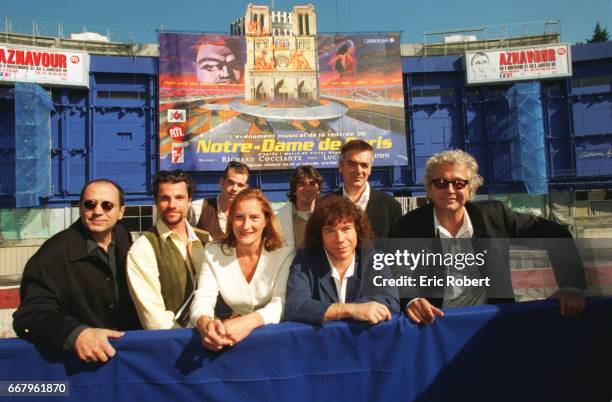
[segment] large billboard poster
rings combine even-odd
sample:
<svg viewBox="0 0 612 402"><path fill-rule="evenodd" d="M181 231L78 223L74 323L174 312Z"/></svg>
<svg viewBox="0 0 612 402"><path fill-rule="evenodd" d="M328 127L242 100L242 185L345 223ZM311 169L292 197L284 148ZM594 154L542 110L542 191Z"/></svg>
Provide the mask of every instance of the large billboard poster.
<svg viewBox="0 0 612 402"><path fill-rule="evenodd" d="M0 44L0 82L25 82L66 86L89 87L89 54L81 51L44 48L7 44Z"/></svg>
<svg viewBox="0 0 612 402"><path fill-rule="evenodd" d="M496 50L468 51L465 55L466 78L467 84L474 84L497 83L508 81L531 80L566 77L572 75L571 66L570 45L566 44L554 44Z"/></svg>
<svg viewBox="0 0 612 402"><path fill-rule="evenodd" d="M253 169L286 169L306 164L321 168L336 166L339 148L348 140L357 138L369 141L375 149L374 167L407 164L404 105L399 33L385 33L350 35L271 35L260 33L243 37L209 34L165 33L159 35L160 61L159 73L160 97L160 168L165 169L180 169L197 171L222 170L231 159L248 164Z"/></svg>

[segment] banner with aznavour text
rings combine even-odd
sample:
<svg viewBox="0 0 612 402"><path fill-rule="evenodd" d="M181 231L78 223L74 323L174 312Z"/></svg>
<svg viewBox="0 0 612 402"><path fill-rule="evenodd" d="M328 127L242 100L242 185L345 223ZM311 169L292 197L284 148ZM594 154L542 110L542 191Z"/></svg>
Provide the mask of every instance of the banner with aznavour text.
<svg viewBox="0 0 612 402"><path fill-rule="evenodd" d="M496 83L523 80L535 80L566 77L572 75L570 48L569 44L545 44L535 46L493 50L468 51L465 55L466 84L473 84Z"/></svg>
<svg viewBox="0 0 612 402"><path fill-rule="evenodd" d="M80 51L22 46L17 46L10 44L0 44L0 82L24 82L68 86L89 87L89 67L90 61L89 54Z"/></svg>

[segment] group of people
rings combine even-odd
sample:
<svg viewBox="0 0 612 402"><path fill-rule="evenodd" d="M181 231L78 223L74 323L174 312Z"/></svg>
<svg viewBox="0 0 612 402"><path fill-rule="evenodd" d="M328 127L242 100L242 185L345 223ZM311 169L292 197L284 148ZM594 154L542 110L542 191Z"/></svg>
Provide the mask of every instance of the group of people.
<svg viewBox="0 0 612 402"><path fill-rule="evenodd" d="M383 245L379 240L398 238L558 237L572 240L568 230L547 220L513 212L499 202L474 203L470 200L482 182L474 158L462 151L448 151L432 156L427 163L424 183L430 203L403 216L399 203L392 196L371 188L368 182L375 152L369 143L355 139L342 146L338 166L343 179L343 190L320 198L324 178L311 166L296 167L290 179L289 202L275 214L263 191L248 186L249 168L240 162L229 162L220 180L221 191L217 197L194 201L195 182L185 171L161 171L154 177L153 190L159 218L155 226L141 235L133 244L129 233L118 223L125 210L123 190L111 180L99 179L86 184L80 196L80 220L46 241L25 266L20 292L21 304L14 315L14 329L21 338L76 353L85 362L105 362L116 353L108 339L121 337L124 329L164 329L191 326L198 330L204 347L214 352L235 345L260 326L285 320L320 325L329 320L353 319L374 324L388 320L402 309L415 323L428 324L444 314L440 308L500 301L486 290L413 288L409 291L393 286L373 286L373 276L393 280L393 274L388 267L371 269L372 254ZM565 267L573 275L557 275L561 313L570 316L584 310L584 272L575 246L565 247L558 259L551 255L552 265ZM490 264L486 268L495 277L509 299L513 299L509 271Z"/></svg>

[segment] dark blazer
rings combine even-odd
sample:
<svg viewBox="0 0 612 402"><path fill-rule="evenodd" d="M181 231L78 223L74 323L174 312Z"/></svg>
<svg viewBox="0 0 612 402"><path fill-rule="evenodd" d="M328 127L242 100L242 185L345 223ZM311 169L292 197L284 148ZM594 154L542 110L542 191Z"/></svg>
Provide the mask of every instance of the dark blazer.
<svg viewBox="0 0 612 402"><path fill-rule="evenodd" d="M528 214L514 212L499 201L481 201L483 202L466 203L465 207L473 226L474 232L472 242L475 252L488 251L483 275L491 277L491 287L487 288L489 303L514 301L509 265L509 245L520 239L519 243L547 250L559 287L570 287L582 289L586 287L583 264L571 234L566 228L554 222ZM433 215L433 204L427 204L408 213L398 220L394 229L394 238L436 238ZM404 289L400 290L402 309L412 297L426 297L436 306L441 306L444 287L433 288ZM436 269L427 268L426 272L417 268L414 272L416 276L437 274ZM428 241L428 248L440 249L439 243ZM543 240L547 238L559 239L554 242Z"/></svg>
<svg viewBox="0 0 612 402"><path fill-rule="evenodd" d="M401 206L397 200L392 196L386 193L374 189L370 186L370 197L365 211L370 224L376 235L379 239L389 238L392 237L392 231L396 221L402 216L402 211ZM335 195L343 196L343 191L341 190L331 193Z"/></svg>
<svg viewBox="0 0 612 402"><path fill-rule="evenodd" d="M18 336L32 342L48 345L57 349L61 349L68 337L77 327L86 326L121 330L142 329L127 287L125 264L127 252L132 242L129 232L122 225L116 225L112 232L115 243L116 277L111 271L108 265L95 255L87 253L87 230L80 219L67 229L60 232L46 241L27 263L22 278L20 292L21 304L14 314L13 326Z"/></svg>
<svg viewBox="0 0 612 402"><path fill-rule="evenodd" d="M303 322L318 326L323 323L324 315L330 305L339 301L334 279L331 275L331 269L324 250L314 253L306 249L301 249L297 253L291 266L288 280L285 307L285 320ZM364 261L371 262L373 252L368 252L363 259L358 251L356 257L354 275L347 280L346 303L363 303L375 301L387 306L393 314L399 312L399 301L396 287L377 287L373 285L374 276L380 275L384 278L392 278L391 273L386 267L379 271L374 270L370 265L365 266Z"/></svg>

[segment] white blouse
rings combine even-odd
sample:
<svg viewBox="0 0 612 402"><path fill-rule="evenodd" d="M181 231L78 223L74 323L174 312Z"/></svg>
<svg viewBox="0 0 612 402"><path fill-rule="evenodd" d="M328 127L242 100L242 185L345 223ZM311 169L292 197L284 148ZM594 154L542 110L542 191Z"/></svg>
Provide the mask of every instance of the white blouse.
<svg viewBox="0 0 612 402"><path fill-rule="evenodd" d="M244 276L237 259L235 248L225 249L226 254L221 251L221 242L216 241L206 244L204 251L204 257L198 280L198 285L191 308L190 321L194 327L198 318L203 315L214 317L214 307L219 293L227 305L234 312L240 314L247 314L255 311L260 314L265 324L277 323L281 320L284 309L286 286L289 270L295 254L294 249L290 247L285 247L269 252L263 249L254 274L249 284Z"/></svg>

